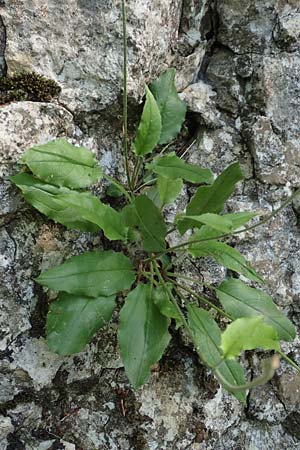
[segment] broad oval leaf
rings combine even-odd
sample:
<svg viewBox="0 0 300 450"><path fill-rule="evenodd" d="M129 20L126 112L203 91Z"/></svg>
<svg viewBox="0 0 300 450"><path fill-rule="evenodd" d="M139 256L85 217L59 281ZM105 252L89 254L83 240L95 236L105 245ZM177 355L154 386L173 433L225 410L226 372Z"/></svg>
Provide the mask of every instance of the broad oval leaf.
<svg viewBox="0 0 300 450"><path fill-rule="evenodd" d="M191 216L200 215L206 213L220 213L223 209L226 201L234 191L236 183L243 179L243 175L239 163L233 163L221 173L211 186L203 186L199 187L186 209L186 214ZM180 229L182 235L186 230L190 228L190 224L187 222L182 225Z"/></svg>
<svg viewBox="0 0 300 450"><path fill-rule="evenodd" d="M42 273L36 280L40 284L56 291L63 291L72 294L95 297L102 296L110 296L116 293L130 288L136 276L130 260L124 254L111 251L96 251L92 252L87 252L81 255L72 257L61 265Z"/></svg>
<svg viewBox="0 0 300 450"><path fill-rule="evenodd" d="M152 162L146 165L147 169L157 174L174 180L180 178L181 178L188 182L200 184L200 183L211 184L213 181L213 177L212 173L209 169L205 169L199 166L187 163L180 158L173 152L164 156L155 158Z"/></svg>
<svg viewBox="0 0 300 450"><path fill-rule="evenodd" d="M213 369L217 367L221 374L227 381L230 385L245 385L245 380L244 371L242 367L238 362L223 360L223 355L220 348L221 344L221 332L217 324L208 311L205 310L194 305L187 305L188 315L188 322L192 332L197 351L200 357L207 366ZM233 393L239 401L245 402L246 398L245 391Z"/></svg>
<svg viewBox="0 0 300 450"><path fill-rule="evenodd" d="M102 230L107 238L111 240L125 240L127 235L127 229L124 225L120 214L108 205L103 204L100 200L88 192L81 192L73 191L67 188L59 188L55 186L49 185L26 173L22 173L10 178L18 187L22 192L26 200L39 211L51 219L66 226L67 228L93 232Z"/></svg>
<svg viewBox="0 0 300 450"><path fill-rule="evenodd" d="M175 84L175 76L176 72L175 69L169 69L163 73L160 77L151 84L150 89L152 92L158 105L161 116L162 123L161 136L160 134L159 144L163 144L169 142L177 136L180 131L185 118L187 108L184 102L179 98Z"/></svg>
<svg viewBox="0 0 300 450"><path fill-rule="evenodd" d="M158 176L157 187L160 197L162 206L172 203L177 197L181 191L183 186L183 182L182 179L175 179L173 180L160 175Z"/></svg>
<svg viewBox="0 0 300 450"><path fill-rule="evenodd" d="M162 251L166 248L165 237L167 232L167 228L162 215L160 211L149 198L145 195L141 195L135 199L134 203L136 214L137 224L140 231L143 237L143 243L144 249L148 252L157 252Z"/></svg>
<svg viewBox="0 0 300 450"><path fill-rule="evenodd" d="M115 296L94 298L69 294L61 292L57 300L51 303L46 322L46 339L50 350L61 355L69 355L80 352L89 343L93 336L104 324L110 320L115 306Z"/></svg>
<svg viewBox="0 0 300 450"><path fill-rule="evenodd" d="M265 322L273 327L277 332L279 339L290 341L295 338L295 330L293 325L287 317L279 311L269 295L262 291L248 286L240 280L231 278L231 279L225 281L217 288L216 292L219 299L226 312L236 319L244 317L263 316Z"/></svg>
<svg viewBox="0 0 300 450"><path fill-rule="evenodd" d="M153 95L146 85L146 100L143 111L140 124L139 125L136 137L133 144L135 153L139 156L143 156L151 152L159 142L161 131L161 117L159 109L157 104Z"/></svg>
<svg viewBox="0 0 300 450"><path fill-rule="evenodd" d="M151 298L151 285L140 284L127 296L125 303L120 312L120 322L118 332L118 338L122 360L124 364L126 373L132 385L137 388L144 384L148 379L150 375L151 366L160 360L170 340L170 335L168 331L169 321L166 317L161 314Z"/></svg>
<svg viewBox="0 0 300 450"><path fill-rule="evenodd" d="M264 318L259 316L255 317L238 319L231 323L222 334L221 342L221 348L224 354L224 357L228 359L232 359L239 355L242 351L249 350L253 350L257 348L261 348L267 350L273 350L280 351L280 346L276 330L272 327L264 323Z"/></svg>
<svg viewBox="0 0 300 450"><path fill-rule="evenodd" d="M219 264L245 276L247 278L251 280L255 281L259 283L264 283L264 281L256 272L252 267L248 261L241 255L239 251L224 243L213 240L205 242L195 243L193 245L192 241L197 240L197 233L195 233L190 240L191 246L187 249L191 255L195 257L210 257L216 260Z"/></svg>
<svg viewBox="0 0 300 450"><path fill-rule="evenodd" d="M58 186L63 186L71 188L83 188L91 185L102 179L102 171L97 165L97 161L93 153L84 147L78 147L71 144L63 139L57 139L46 144L38 145L27 150L20 161L27 165L34 175L46 182Z"/></svg>

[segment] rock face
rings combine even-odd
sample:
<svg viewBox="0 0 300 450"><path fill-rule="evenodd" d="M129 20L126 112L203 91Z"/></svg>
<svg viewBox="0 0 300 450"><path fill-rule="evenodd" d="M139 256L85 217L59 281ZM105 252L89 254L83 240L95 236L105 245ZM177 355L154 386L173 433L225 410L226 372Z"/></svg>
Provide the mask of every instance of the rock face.
<svg viewBox="0 0 300 450"><path fill-rule="evenodd" d="M101 331L84 352L72 357L61 358L49 352L43 339L48 296L32 280L39 272L87 249L101 248L102 242L98 236L70 231L47 220L28 206L4 177L15 172L17 161L28 146L60 137L85 145L96 152L106 170L123 178L124 172L120 153L122 74L122 30L119 0L94 0L5 0L0 2L0 73L9 75L30 70L57 82L62 88L61 95L50 103L22 101L0 105L1 205L0 307L1 321L0 348L0 450L120 450L284 450L300 449L300 377L284 363L271 383L249 393L246 408L223 391L210 373L201 364L187 341L176 331L167 353L145 387L136 392L131 389L119 358L116 340L116 321ZM300 67L299 0L128 0L129 89L130 111L134 114L145 84L169 65L177 66L177 84L191 112L190 120L197 139L186 155L187 160L209 167L217 174L233 161L240 160L247 178L228 205L228 211L256 210L269 215L300 184L299 163ZM299 199L265 226L239 236L234 242L267 281L267 289L297 327L300 320L300 239L299 230L300 204ZM178 262L181 271L198 276L202 272L210 282L218 282L227 272L208 262L200 265L186 259ZM293 343L284 345L283 350L292 358L300 360L300 337ZM245 362L249 377L256 374L258 363L249 354ZM186 192L180 200L184 205L190 193ZM176 205L170 209L171 216L176 210Z"/></svg>

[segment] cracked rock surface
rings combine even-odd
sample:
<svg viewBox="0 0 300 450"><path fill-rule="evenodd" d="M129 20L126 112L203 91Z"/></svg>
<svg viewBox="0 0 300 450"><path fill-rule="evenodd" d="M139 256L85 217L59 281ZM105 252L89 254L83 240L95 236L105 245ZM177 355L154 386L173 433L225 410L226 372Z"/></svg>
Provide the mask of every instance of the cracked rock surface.
<svg viewBox="0 0 300 450"><path fill-rule="evenodd" d="M66 230L30 208L5 177L17 171L17 161L29 146L61 137L86 146L95 152L106 172L124 179L121 152L122 43L120 6L117 0L1 0L0 5L0 74L9 75L30 70L55 81L62 87L61 96L49 103L23 101L0 105L0 196L1 200L0 223L0 450L300 450L300 377L292 368L283 363L270 383L249 393L246 407L222 390L209 371L200 363L189 342L180 332L175 332L167 353L152 374L149 383L136 392L132 390L124 373L116 342L117 317L100 332L81 354L62 358L48 351L44 338L44 328L49 296L33 281L40 271L61 263L66 257L104 246L101 236ZM297 0L128 0L129 88L130 111L135 118L143 92L144 81L149 82L167 66L177 67L177 85L189 108L194 142L184 158L188 161L209 167L217 174L233 161L240 160L246 177L227 206L229 212L249 209L268 215L282 203L300 183L300 133L299 128L300 106L300 8ZM264 288L300 330L300 199L264 226L235 237L233 243L245 255L267 282ZM208 260L195 263L186 257L177 261L178 268L188 276L205 276L208 282L217 283L227 275L227 271ZM249 378L257 375L260 355L249 353L243 361ZM291 343L285 343L282 348L291 358L300 360L300 335ZM186 204L192 192L187 188L167 212L171 217ZM96 191L102 196L102 186L97 186Z"/></svg>

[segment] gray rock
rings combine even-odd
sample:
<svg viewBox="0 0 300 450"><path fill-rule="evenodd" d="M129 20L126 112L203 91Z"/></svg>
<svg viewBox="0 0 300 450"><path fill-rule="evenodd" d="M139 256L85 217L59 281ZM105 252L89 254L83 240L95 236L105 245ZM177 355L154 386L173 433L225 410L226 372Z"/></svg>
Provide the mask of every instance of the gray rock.
<svg viewBox="0 0 300 450"><path fill-rule="evenodd" d="M133 391L125 375L116 340L117 314L80 354L63 358L51 353L45 346L44 330L48 301L56 296L38 287L33 280L40 272L86 250L103 248L101 237L65 230L31 209L5 179L0 188L2 225L0 242L1 314L0 358L1 449L49 450L55 448L94 450L186 450L299 450L299 377L284 361L272 382L248 394L247 409L221 389L212 374L199 361L186 334L172 330L173 340L164 358L154 367L148 384L138 391ZM183 159L210 168L216 175L234 161L240 160L245 174L245 182L239 185L233 198L227 203L226 211L258 211L262 219L277 209L299 183L299 106L300 102L299 67L299 0L226 0L215 2L208 0L128 0L129 92L131 114L143 96L144 84L170 65L177 66L177 84L190 108L189 126L194 135ZM17 0L1 2L0 41L0 72L5 69L4 52L9 75L24 70L32 70L58 82L63 89L59 99L53 103L22 102L3 105L0 109L0 143L1 175L15 173L17 160L29 146L59 137L65 137L94 151L106 172L125 180L121 143L122 47L120 1L67 1ZM264 288L297 326L300 319L300 272L299 199L264 226L237 235L232 241L266 280ZM208 259L195 260L183 255L174 262L177 270L189 276L217 284L231 273ZM167 220L172 221L177 212L184 210L195 188L186 186L176 202L167 209ZM300 336L294 342L282 343L282 349L296 361L300 358ZM259 359L246 355L243 362L249 379L258 373ZM171 246L186 238L173 233L168 237ZM187 282L192 289L204 295L209 295L200 285ZM103 195L103 184L94 188L96 195ZM132 134L136 123L130 123Z"/></svg>
<svg viewBox="0 0 300 450"><path fill-rule="evenodd" d="M12 103L5 106L0 109L0 134L1 138L0 149L1 166L0 167L0 176L11 174L13 166L20 158L26 149L31 146L40 143L45 143L58 137L71 135L74 131L73 118L71 114L65 109L59 105L28 102L20 102L18 103Z"/></svg>
<svg viewBox="0 0 300 450"><path fill-rule="evenodd" d="M291 51L299 50L300 46L300 13L288 8L280 15L278 17L276 25L274 31L274 39L277 45L281 48Z"/></svg>
<svg viewBox="0 0 300 450"><path fill-rule="evenodd" d="M216 94L212 89L210 85L207 84L202 81L192 84L185 89L180 95L181 99L186 102L190 111L200 114L202 119L203 123L209 127L213 127L214 128L220 126L220 113L217 111L214 98Z"/></svg>
<svg viewBox="0 0 300 450"><path fill-rule="evenodd" d="M6 3L1 12L7 31L7 45L5 57L9 75L24 70L34 71L58 82L62 89L60 101L71 109L83 111L100 110L117 101L122 89L122 38L120 2L115 0L97 2L92 0L75 3L71 0L66 4L59 4L54 0L46 2L22 0L21 2ZM154 1L128 2L128 15L129 19L128 32L130 69L129 90L131 96L138 99L142 94L145 80L151 79L162 70L163 64L177 38L180 18L180 0L156 0Z"/></svg>

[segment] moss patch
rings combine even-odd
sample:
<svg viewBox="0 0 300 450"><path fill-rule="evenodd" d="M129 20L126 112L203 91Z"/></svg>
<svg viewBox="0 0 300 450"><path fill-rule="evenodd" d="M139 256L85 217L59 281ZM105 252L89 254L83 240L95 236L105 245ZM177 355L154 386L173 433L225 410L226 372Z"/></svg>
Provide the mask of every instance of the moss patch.
<svg viewBox="0 0 300 450"><path fill-rule="evenodd" d="M48 79L41 75L34 73L22 73L9 77L4 77L0 78L0 104L8 103L12 101L24 101L49 102L60 94L61 90L60 86L55 81Z"/></svg>

